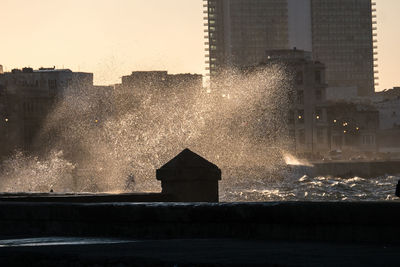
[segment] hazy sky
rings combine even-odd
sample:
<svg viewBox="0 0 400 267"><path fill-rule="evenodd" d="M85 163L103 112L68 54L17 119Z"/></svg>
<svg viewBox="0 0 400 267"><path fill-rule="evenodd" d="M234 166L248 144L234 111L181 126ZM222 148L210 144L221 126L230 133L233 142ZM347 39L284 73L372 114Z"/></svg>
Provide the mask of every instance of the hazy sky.
<svg viewBox="0 0 400 267"><path fill-rule="evenodd" d="M75 71L94 72L96 84L107 84L119 82L122 75L126 75L135 70L167 70L171 73L185 72L204 73L203 0L62 0L0 0L0 16L1 20L0 35L0 62L7 70L29 66L36 68L53 66L69 68ZM400 86L400 75L398 68L400 61L400 15L400 0L376 0L378 13L379 65L380 89Z"/></svg>

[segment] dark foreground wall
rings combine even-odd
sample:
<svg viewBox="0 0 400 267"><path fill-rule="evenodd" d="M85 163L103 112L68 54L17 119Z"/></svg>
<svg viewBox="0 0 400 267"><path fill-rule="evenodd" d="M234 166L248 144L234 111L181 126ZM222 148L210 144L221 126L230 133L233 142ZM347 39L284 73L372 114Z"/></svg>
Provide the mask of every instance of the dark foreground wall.
<svg viewBox="0 0 400 267"><path fill-rule="evenodd" d="M59 203L37 203L1 202L0 207L0 237L15 236L87 236L160 239L165 238L234 238L274 240L346 241L395 242L400 241L400 202L365 202L361 203L331 202L291 202L208 204L184 203L177 204L171 203L115 203L99 204Z"/></svg>

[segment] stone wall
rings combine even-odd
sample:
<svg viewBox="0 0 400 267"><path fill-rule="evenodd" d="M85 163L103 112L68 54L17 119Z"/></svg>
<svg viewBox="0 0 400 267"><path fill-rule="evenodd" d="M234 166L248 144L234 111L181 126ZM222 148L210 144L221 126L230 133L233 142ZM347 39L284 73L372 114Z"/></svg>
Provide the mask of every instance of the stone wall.
<svg viewBox="0 0 400 267"><path fill-rule="evenodd" d="M365 178L372 177L376 177L381 176L386 174L391 175L395 175L400 174L400 161L344 161L342 162L332 162L314 163L312 168L307 169L307 175L312 176L328 176L326 175L341 177L352 177L357 176Z"/></svg>
<svg viewBox="0 0 400 267"><path fill-rule="evenodd" d="M400 203L396 202L282 202L260 203L222 203L218 204L204 203L100 203L94 204L74 203L28 203L18 202L12 203L0 202L0 237L25 236L85 236L159 239L170 238L174 239L187 238L232 238L299 241L341 241L352 242L356 241L379 242L398 242L400 238L400 229L398 225L400 217Z"/></svg>

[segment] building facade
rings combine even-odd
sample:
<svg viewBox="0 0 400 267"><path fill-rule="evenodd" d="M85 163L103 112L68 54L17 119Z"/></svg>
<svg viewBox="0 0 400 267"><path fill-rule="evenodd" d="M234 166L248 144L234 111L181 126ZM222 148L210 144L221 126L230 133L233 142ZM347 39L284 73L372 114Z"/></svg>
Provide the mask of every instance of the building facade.
<svg viewBox="0 0 400 267"><path fill-rule="evenodd" d="M400 159L400 93L400 87L394 87L394 88L386 90L380 92L376 92L375 96L373 99L373 104L379 112L379 117L380 121L378 142L379 146L379 152L383 153L386 158L393 158Z"/></svg>
<svg viewBox="0 0 400 267"><path fill-rule="evenodd" d="M266 52L266 58L263 62L252 67L243 68L246 70L249 69L261 70L276 65L283 67L288 77L289 86L282 86L282 90L279 94L286 94L287 104L283 107L279 107L280 111L284 113L286 117L285 122L287 126L288 148L292 150L291 152L300 156L311 157L316 154L323 154L329 151L329 125L327 115L327 104L325 100L326 96L325 67L322 63L311 60L311 56L310 52L301 51L302 50L271 50ZM275 127L275 125L267 125L266 127L271 128ZM283 135L278 138L285 138ZM272 116L268 113L267 116Z"/></svg>
<svg viewBox="0 0 400 267"><path fill-rule="evenodd" d="M181 88L183 89L186 87L202 87L202 75L196 74L170 74L166 71L135 71L128 75L122 77L122 82L119 86L127 89L132 91L148 90L155 91L164 91L170 89L176 90Z"/></svg>
<svg viewBox="0 0 400 267"><path fill-rule="evenodd" d="M156 96L157 95L162 96L179 93L190 93L192 88L196 88L198 89L202 88L202 75L196 74L170 74L166 71L135 71L128 75L122 77L122 83L115 86L116 90L117 99L123 98L130 101L140 102L143 97L150 95Z"/></svg>
<svg viewBox="0 0 400 267"><path fill-rule="evenodd" d="M114 97L113 98L116 114L120 115L132 110L138 108L143 104L145 100L160 101L169 97L179 94L184 96L193 93L194 91L202 89L203 83L203 76L198 74L170 74L166 71L133 71L130 75L122 76L122 83L115 85Z"/></svg>
<svg viewBox="0 0 400 267"><path fill-rule="evenodd" d="M325 67L321 62L311 60L311 56L309 52L294 50L284 50L280 51L267 51L268 61L273 62L277 61L286 65L292 77L291 107L288 114L289 134L290 139L293 143L292 147L295 153L299 155L312 156L318 154L323 154L329 151L329 133L327 113L325 100L326 96Z"/></svg>
<svg viewBox="0 0 400 267"><path fill-rule="evenodd" d="M376 47L373 42L376 42L374 5L370 0L204 0L206 36L206 68L209 72L212 84L217 80L219 75L227 69L252 65L259 63L265 58L265 51L273 49L291 49L295 47L299 49L312 52L313 59L322 62L326 65L326 82L332 87L357 87L358 95L363 96L374 94L374 75Z"/></svg>
<svg viewBox="0 0 400 267"><path fill-rule="evenodd" d="M330 150L339 150L345 153L349 157L362 153L374 153L378 152L379 117L379 112L373 105L345 102L331 102L327 108L328 119L330 128Z"/></svg>
<svg viewBox="0 0 400 267"><path fill-rule="evenodd" d="M67 69L43 68L36 70L29 68L23 68L22 70L16 69L0 74L0 137L0 158L9 154L15 149L31 151L34 139L39 132L44 121L54 105L59 100L72 88L77 89L84 89L93 86L93 74L89 73L77 73Z"/></svg>

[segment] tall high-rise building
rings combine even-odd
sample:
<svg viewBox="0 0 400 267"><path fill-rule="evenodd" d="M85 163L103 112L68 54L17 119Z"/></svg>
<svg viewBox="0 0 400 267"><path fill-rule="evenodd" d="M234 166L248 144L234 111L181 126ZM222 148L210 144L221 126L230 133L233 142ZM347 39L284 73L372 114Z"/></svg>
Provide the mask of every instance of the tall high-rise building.
<svg viewBox="0 0 400 267"><path fill-rule="evenodd" d="M376 35L374 3L369 0L204 0L204 8L206 32L206 67L211 77L211 82L224 70L234 67L241 67L259 63L265 60L267 50L280 49L291 49L295 47L299 49L312 52L313 60L323 62L326 66L326 81L330 87L356 87L360 96L371 95L374 91L375 80L374 73L376 48L374 44Z"/></svg>

